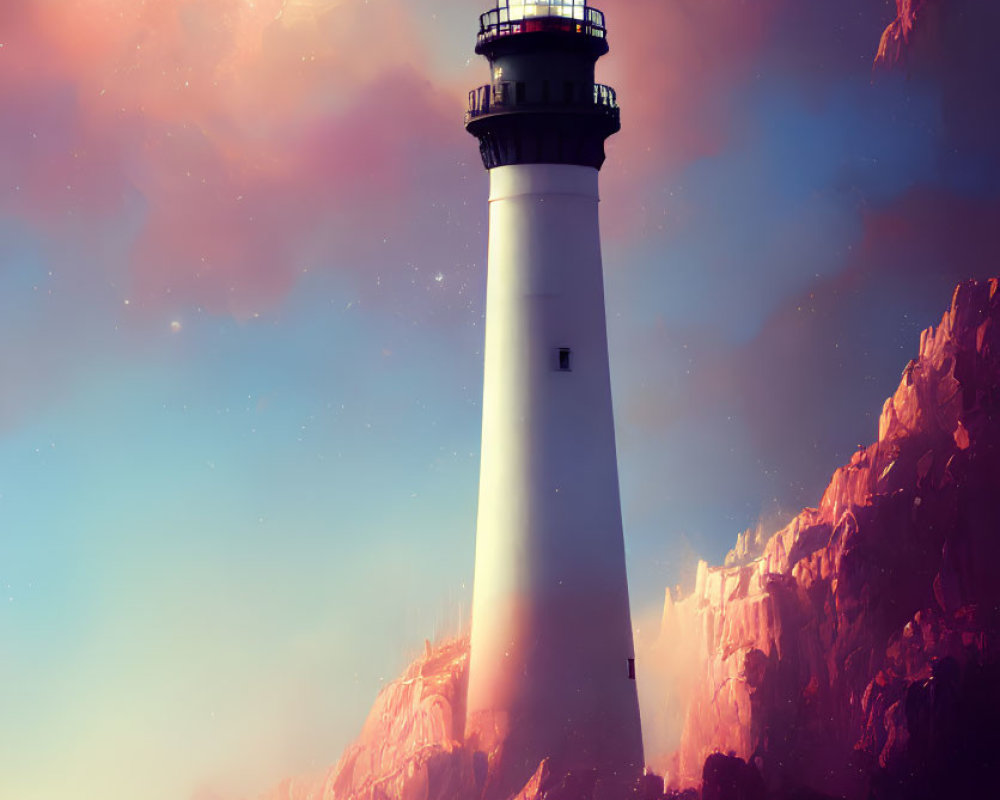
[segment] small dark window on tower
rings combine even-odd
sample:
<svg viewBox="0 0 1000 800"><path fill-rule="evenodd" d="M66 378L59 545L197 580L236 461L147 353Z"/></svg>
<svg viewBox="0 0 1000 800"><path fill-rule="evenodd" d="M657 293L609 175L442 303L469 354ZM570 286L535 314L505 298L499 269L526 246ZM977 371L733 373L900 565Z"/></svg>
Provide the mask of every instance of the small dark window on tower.
<svg viewBox="0 0 1000 800"><path fill-rule="evenodd" d="M570 348L558 348L558 356L557 363L559 371L571 371L571 352Z"/></svg>
<svg viewBox="0 0 1000 800"><path fill-rule="evenodd" d="M635 680L635 658L628 658L628 678L631 680Z"/></svg>
<svg viewBox="0 0 1000 800"><path fill-rule="evenodd" d="M542 102L546 104L549 100L549 81L545 79L542 83Z"/></svg>
<svg viewBox="0 0 1000 800"><path fill-rule="evenodd" d="M574 86L572 82L565 82L564 88L565 96L565 103L570 104L574 101Z"/></svg>
<svg viewBox="0 0 1000 800"><path fill-rule="evenodd" d="M518 104L522 104L525 99L525 83L521 81L517 81L515 87L515 102Z"/></svg>

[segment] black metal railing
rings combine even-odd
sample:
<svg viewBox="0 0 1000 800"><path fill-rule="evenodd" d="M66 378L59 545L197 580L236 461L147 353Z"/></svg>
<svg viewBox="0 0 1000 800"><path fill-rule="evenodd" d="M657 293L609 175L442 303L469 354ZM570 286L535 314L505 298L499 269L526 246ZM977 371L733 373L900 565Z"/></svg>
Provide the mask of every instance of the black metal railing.
<svg viewBox="0 0 1000 800"><path fill-rule="evenodd" d="M530 32L549 31L583 34L602 39L606 38L605 18L602 12L589 6L568 3L544 2L516 6L512 9L505 4L480 15L480 30L476 43L481 44L503 36Z"/></svg>
<svg viewBox="0 0 1000 800"><path fill-rule="evenodd" d="M580 110L606 114L611 116L619 114L619 108L615 91L612 87L594 83L592 95L562 103L550 101L540 102L528 102L518 98L517 85L511 81L502 81L494 84L483 85L469 92L469 103L465 118L466 125L472 120L488 114L527 110Z"/></svg>

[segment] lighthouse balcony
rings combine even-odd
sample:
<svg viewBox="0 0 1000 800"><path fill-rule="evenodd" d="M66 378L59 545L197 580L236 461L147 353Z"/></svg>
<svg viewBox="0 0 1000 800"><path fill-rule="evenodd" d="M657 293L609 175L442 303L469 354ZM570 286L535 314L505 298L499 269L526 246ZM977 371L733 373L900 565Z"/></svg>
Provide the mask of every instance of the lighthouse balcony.
<svg viewBox="0 0 1000 800"><path fill-rule="evenodd" d="M536 2L517 0L498 0L496 7L480 16L480 30L477 40L477 53L481 46L502 37L525 33L541 32L578 34L602 39L606 38L605 18L602 12L585 4L582 0L540 0Z"/></svg>
<svg viewBox="0 0 1000 800"><path fill-rule="evenodd" d="M483 117L524 112L584 113L610 117L617 123L620 113L615 89L602 84L594 84L579 91L569 83L560 97L549 97L547 91L540 100L527 98L523 82L502 81L481 86L469 92L469 106L464 118L466 125Z"/></svg>

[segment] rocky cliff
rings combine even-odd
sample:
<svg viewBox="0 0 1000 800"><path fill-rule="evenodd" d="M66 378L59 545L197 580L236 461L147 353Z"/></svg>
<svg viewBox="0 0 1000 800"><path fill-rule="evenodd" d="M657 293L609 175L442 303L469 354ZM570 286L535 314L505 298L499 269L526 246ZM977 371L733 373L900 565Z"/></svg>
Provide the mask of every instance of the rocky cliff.
<svg viewBox="0 0 1000 800"><path fill-rule="evenodd" d="M696 785L701 781L706 758L715 751L731 752L757 766L771 795L804 786L845 797L920 796L981 778L996 758L989 751L1000 683L996 658L1000 617L1000 584L995 569L1000 560L1000 295L996 281L960 284L940 325L922 333L918 357L906 366L897 392L883 405L877 440L836 471L817 508L806 509L767 541L760 556L741 564L738 552L724 568L700 564L694 593L676 603L667 595L657 652L665 661L655 674L679 691L667 700L684 710L684 730L679 750L661 761L671 785Z"/></svg>
<svg viewBox="0 0 1000 800"><path fill-rule="evenodd" d="M758 532L742 535L723 567L699 565L694 592L675 602L668 591L658 640L638 674L663 682L661 700L684 724L676 753L646 753L651 765L666 773L668 788L701 787L704 798L771 797L915 798L980 796L982 783L997 776L996 720L1000 718L1000 464L1000 293L997 280L960 284L939 326L923 331L917 358L908 362L897 390L883 405L876 443L857 451L848 463L836 471L817 508L808 508L769 538ZM488 756L471 752L462 742L468 641L461 638L431 647L380 694L358 740L325 776L282 783L266 800L471 800L488 781ZM516 800L592 800L596 775L552 776L543 762ZM634 796L648 800L663 796L663 783L650 774ZM643 707L644 715L656 716L663 709Z"/></svg>
<svg viewBox="0 0 1000 800"><path fill-rule="evenodd" d="M876 65L890 68L907 60L908 52L916 43L936 35L940 24L940 7L943 0L896 0L897 15L882 34L875 60Z"/></svg>

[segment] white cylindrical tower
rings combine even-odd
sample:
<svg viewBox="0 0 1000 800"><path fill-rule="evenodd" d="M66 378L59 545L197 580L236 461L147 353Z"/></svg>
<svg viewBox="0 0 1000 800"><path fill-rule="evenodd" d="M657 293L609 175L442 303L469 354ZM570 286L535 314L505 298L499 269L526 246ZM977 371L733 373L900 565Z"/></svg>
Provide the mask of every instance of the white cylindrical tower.
<svg viewBox="0 0 1000 800"><path fill-rule="evenodd" d="M607 48L603 14L573 0L526 5L503 0L483 16L476 51L489 59L493 83L471 92L466 126L477 138L490 177L488 270L482 448L466 730L467 740L490 757L488 798L504 798L519 789L546 757L554 774L596 772L606 792L616 797L641 774L643 761L617 472L598 221L598 171L604 160L604 140L620 127L614 90L594 83L594 65Z"/></svg>

